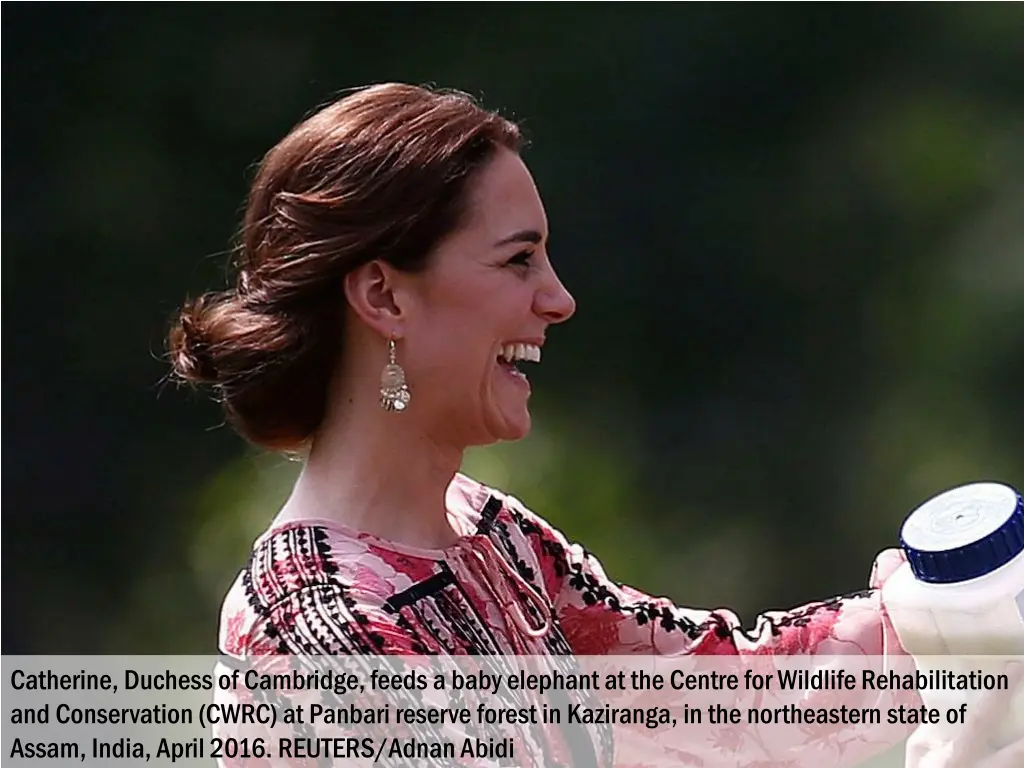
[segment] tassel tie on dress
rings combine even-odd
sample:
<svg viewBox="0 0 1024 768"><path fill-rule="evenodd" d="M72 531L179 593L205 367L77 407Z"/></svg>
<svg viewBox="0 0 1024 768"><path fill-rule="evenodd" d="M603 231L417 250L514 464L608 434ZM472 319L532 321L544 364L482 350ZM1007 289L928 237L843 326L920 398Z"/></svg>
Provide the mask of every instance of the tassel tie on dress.
<svg viewBox="0 0 1024 768"><path fill-rule="evenodd" d="M501 554L488 536L473 536L466 548L463 562L501 608L505 617L509 617L521 633L532 639L540 639L546 636L550 630L550 608L544 599ZM531 603L539 618L539 624L533 624L517 594L517 589Z"/></svg>

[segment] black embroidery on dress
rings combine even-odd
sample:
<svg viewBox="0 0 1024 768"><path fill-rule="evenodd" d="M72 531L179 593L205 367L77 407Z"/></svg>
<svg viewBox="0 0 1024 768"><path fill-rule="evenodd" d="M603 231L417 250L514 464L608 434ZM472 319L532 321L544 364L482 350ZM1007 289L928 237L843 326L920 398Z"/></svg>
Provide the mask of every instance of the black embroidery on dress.
<svg viewBox="0 0 1024 768"><path fill-rule="evenodd" d="M332 556L332 551L329 544L328 533L326 529L321 526L317 526L312 529L314 541L320 558L318 563L325 573L332 576L338 573L339 567Z"/></svg>
<svg viewBox="0 0 1024 768"><path fill-rule="evenodd" d="M406 610L415 616L433 642L445 652L454 654L459 651L434 620L432 614L444 619L444 627L471 649L470 653L479 652L479 647L484 626L481 618L474 614L472 618L468 614L473 611L472 605L447 563L438 562L439 572L391 597L384 605L384 611L396 615L396 624L414 639L413 651L424 655L429 654L428 643L414 628L414 624L406 619L403 614ZM455 601L452 595L457 595L461 600Z"/></svg>
<svg viewBox="0 0 1024 768"><path fill-rule="evenodd" d="M500 499L492 495L488 499L481 514L481 518L475 532L479 535L487 535L498 513L502 509L502 504Z"/></svg>
<svg viewBox="0 0 1024 768"><path fill-rule="evenodd" d="M411 586L404 590L395 594L386 601L385 606L397 611L406 606L411 605L427 597L432 596L455 582L455 577L446 564L441 563L441 568L436 574Z"/></svg>
<svg viewBox="0 0 1024 768"><path fill-rule="evenodd" d="M672 607L645 600L639 600L625 604L621 603L608 587L591 574L584 572L582 563L575 563L570 566L570 575L567 581L568 585L580 593L583 601L589 607L600 603L609 609L624 614L631 614L639 627L656 621L665 632L682 631L692 640L699 639L704 629L704 625L699 625L689 617L673 611ZM586 558L591 558L590 554L584 550Z"/></svg>
<svg viewBox="0 0 1024 768"><path fill-rule="evenodd" d="M493 526L497 534L499 543L514 564L518 573L529 583L536 586L534 570L519 555L519 553L512 541L508 525L502 521L495 520Z"/></svg>
<svg viewBox="0 0 1024 768"><path fill-rule="evenodd" d="M265 618L267 613L263 603L256 591L253 581L252 574L252 558L250 557L249 561L241 574L241 581L244 594L248 605L259 618Z"/></svg>
<svg viewBox="0 0 1024 768"><path fill-rule="evenodd" d="M479 617L469 615L472 607L467 597L458 583L453 581L453 589L438 593L432 596L432 605L435 611L442 617L454 636L467 645L474 645L478 642L473 636L479 637L479 633L474 633Z"/></svg>
<svg viewBox="0 0 1024 768"><path fill-rule="evenodd" d="M563 578L567 575L568 571L567 559L565 555L565 550L561 543L555 540L538 525L517 510L511 509L510 513L520 529L525 535L534 537L539 540L541 552L552 560L556 577Z"/></svg>
<svg viewBox="0 0 1024 768"><path fill-rule="evenodd" d="M286 600L295 592L311 586L327 584L332 582L339 569L333 560L326 530L319 526L288 529L278 532L263 542L251 552L241 576L243 590L248 604L259 617L266 618L277 605Z"/></svg>
<svg viewBox="0 0 1024 768"><path fill-rule="evenodd" d="M426 612L424 608L428 606L432 607L432 601L425 599L409 605L405 609L412 612L419 622L426 630L435 643L446 653L451 654L457 652L452 644L446 640L441 630L430 616Z"/></svg>
<svg viewBox="0 0 1024 768"><path fill-rule="evenodd" d="M838 614L842 609L845 601L849 599L859 599L871 596L875 590L861 590L847 595L834 597L828 600L811 604L791 612L780 618L771 618L772 634L777 635L781 633L781 629L787 627L804 627L809 625L816 614L822 611L829 611Z"/></svg>

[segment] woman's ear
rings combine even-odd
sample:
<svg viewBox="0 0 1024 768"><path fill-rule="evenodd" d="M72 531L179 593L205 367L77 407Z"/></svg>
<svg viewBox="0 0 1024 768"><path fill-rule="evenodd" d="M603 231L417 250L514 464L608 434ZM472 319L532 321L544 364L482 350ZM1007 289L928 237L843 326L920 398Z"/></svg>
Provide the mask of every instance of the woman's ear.
<svg viewBox="0 0 1024 768"><path fill-rule="evenodd" d="M398 286L399 276L396 270L380 260L374 260L351 271L344 277L344 292L348 303L365 324L383 336L390 338L402 338L407 313L402 306L406 303Z"/></svg>

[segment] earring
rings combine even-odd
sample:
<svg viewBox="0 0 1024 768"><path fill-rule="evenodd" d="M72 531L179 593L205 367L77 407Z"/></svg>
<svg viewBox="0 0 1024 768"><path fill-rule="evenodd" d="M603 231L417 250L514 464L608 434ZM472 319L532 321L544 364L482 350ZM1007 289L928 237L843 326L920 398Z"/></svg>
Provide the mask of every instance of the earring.
<svg viewBox="0 0 1024 768"><path fill-rule="evenodd" d="M380 405L387 412L400 412L406 409L411 398L410 392L406 383L404 370L396 361L396 349L394 339L388 339L389 362L382 371L380 389Z"/></svg>

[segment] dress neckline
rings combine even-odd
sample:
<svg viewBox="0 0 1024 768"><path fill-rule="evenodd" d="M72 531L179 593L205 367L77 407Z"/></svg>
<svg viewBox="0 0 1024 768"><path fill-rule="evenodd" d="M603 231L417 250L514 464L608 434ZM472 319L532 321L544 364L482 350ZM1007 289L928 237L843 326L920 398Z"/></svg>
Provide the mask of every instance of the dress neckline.
<svg viewBox="0 0 1024 768"><path fill-rule="evenodd" d="M271 524L254 542L254 548L258 548L278 534L299 528L321 528L342 534L348 538L403 555L436 561L446 560L472 546L474 541L481 537L478 521L484 517L486 508L492 501L504 506L487 487L459 473L455 477L446 494L448 518L457 537L456 541L446 547L440 548L419 547L394 541L384 536L359 529L331 518L313 516L294 518Z"/></svg>

